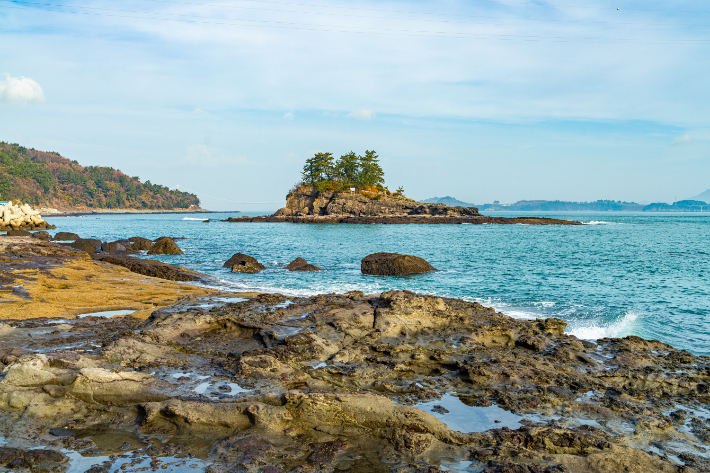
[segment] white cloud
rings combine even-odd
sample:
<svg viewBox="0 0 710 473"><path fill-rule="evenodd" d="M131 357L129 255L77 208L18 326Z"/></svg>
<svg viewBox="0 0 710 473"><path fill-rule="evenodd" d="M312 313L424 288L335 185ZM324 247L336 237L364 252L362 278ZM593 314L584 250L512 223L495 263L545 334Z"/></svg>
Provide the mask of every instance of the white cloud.
<svg viewBox="0 0 710 473"><path fill-rule="evenodd" d="M43 101L45 98L42 88L37 82L30 78L24 77L13 77L6 73L0 75L0 102L11 103L26 103Z"/></svg>
<svg viewBox="0 0 710 473"><path fill-rule="evenodd" d="M688 134L685 134L684 136L678 137L673 140L673 146L677 146L690 143L692 141L692 137Z"/></svg>
<svg viewBox="0 0 710 473"><path fill-rule="evenodd" d="M292 120L296 117L295 116L293 112L288 112L283 115L284 120L285 119Z"/></svg>
<svg viewBox="0 0 710 473"><path fill-rule="evenodd" d="M368 120L372 119L375 115L374 111L364 109L363 110L359 110L353 111L348 114L348 117L354 118L360 120Z"/></svg>

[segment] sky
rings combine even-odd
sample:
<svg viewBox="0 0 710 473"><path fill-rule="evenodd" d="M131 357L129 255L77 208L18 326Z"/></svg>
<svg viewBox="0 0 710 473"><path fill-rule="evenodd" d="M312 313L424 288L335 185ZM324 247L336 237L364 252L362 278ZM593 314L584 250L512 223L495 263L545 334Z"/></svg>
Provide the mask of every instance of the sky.
<svg viewBox="0 0 710 473"><path fill-rule="evenodd" d="M390 189L401 187L416 200L448 195L476 204L538 199L584 201L607 199L642 202L669 202L698 195L710 187L710 4L705 0L656 1L600 0L331 1L327 0L125 0L119 3L102 0L0 1L0 140L57 153L86 165L105 165L152 182L195 192L210 210L273 210L283 205L287 191L299 180L304 160L321 150L337 155L377 150Z"/></svg>

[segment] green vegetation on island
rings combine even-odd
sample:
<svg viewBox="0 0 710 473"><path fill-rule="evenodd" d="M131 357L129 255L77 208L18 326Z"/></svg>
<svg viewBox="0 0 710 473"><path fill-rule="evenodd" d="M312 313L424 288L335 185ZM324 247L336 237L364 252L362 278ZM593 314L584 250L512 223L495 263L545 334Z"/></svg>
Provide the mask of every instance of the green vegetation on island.
<svg viewBox="0 0 710 473"><path fill-rule="evenodd" d="M17 200L37 206L52 207L61 210L102 209L167 210L195 208L199 206L200 200L193 194L172 190L163 185L153 184L149 181L142 183L138 177L131 177L111 167L93 166L82 166L53 152L43 152L23 147L19 145L0 142L0 201Z"/></svg>
<svg viewBox="0 0 710 473"><path fill-rule="evenodd" d="M302 183L298 183L296 187L302 184L312 185L318 195L328 191L340 192L354 187L358 191L371 189L389 193L385 185L384 172L379 163L379 157L374 150L366 150L364 156L357 155L352 151L335 160L332 153L328 152L315 153L313 157L307 159L302 172ZM401 195L404 190L400 187L396 193Z"/></svg>

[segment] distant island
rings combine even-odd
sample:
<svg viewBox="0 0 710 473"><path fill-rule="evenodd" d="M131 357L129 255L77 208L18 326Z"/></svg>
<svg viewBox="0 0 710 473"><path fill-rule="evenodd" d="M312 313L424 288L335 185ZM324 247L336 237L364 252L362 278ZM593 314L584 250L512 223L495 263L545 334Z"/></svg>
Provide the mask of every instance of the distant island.
<svg viewBox="0 0 710 473"><path fill-rule="evenodd" d="M343 155L336 160L331 153L317 153L306 161L301 174L301 180L288 192L286 206L269 216L229 218L223 221L238 223L243 222L337 223L356 224L477 224L492 223L496 224L565 225L576 225L580 223L548 218L526 217L511 218L482 216L474 206L449 205L442 203L421 203L405 196L402 186L392 193L385 185L385 177L376 152L368 150L363 157L352 152Z"/></svg>
<svg viewBox="0 0 710 473"><path fill-rule="evenodd" d="M450 196L444 197L435 197L423 200L424 203L438 203L447 205L464 207L475 206L482 211L595 211L619 211L674 212L705 212L710 211L710 204L699 200L685 200L676 202L672 204L662 203L654 203L647 205L631 202L608 200L599 200L592 202L581 202L537 200L525 200L514 203L501 203L497 201L490 203L478 205L464 202ZM701 195L707 194L710 196L710 189Z"/></svg>
<svg viewBox="0 0 710 473"><path fill-rule="evenodd" d="M0 142L0 201L21 201L35 206L66 212L75 212L105 210L149 211L200 211L200 200L193 194L170 189L164 185L153 184L149 181L141 182L138 177L131 177L111 167L93 166L83 166L54 152L44 152L26 148L17 144Z"/></svg>

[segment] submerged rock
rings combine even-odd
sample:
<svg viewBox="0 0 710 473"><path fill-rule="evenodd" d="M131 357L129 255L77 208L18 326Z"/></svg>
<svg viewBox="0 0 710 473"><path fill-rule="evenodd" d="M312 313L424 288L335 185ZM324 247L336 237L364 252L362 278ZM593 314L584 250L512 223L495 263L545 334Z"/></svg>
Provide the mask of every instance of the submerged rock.
<svg viewBox="0 0 710 473"><path fill-rule="evenodd" d="M321 268L311 264L304 264L290 269L290 271L321 271Z"/></svg>
<svg viewBox="0 0 710 473"><path fill-rule="evenodd" d="M374 253L362 259L361 266L361 270L363 274L390 276L407 275L424 273L432 271L436 271L436 269L423 259L415 256L392 253Z"/></svg>
<svg viewBox="0 0 710 473"><path fill-rule="evenodd" d="M154 245L148 252L149 255L157 254L176 255L180 255L185 253L180 249L172 238L168 237L161 237L155 241Z"/></svg>

